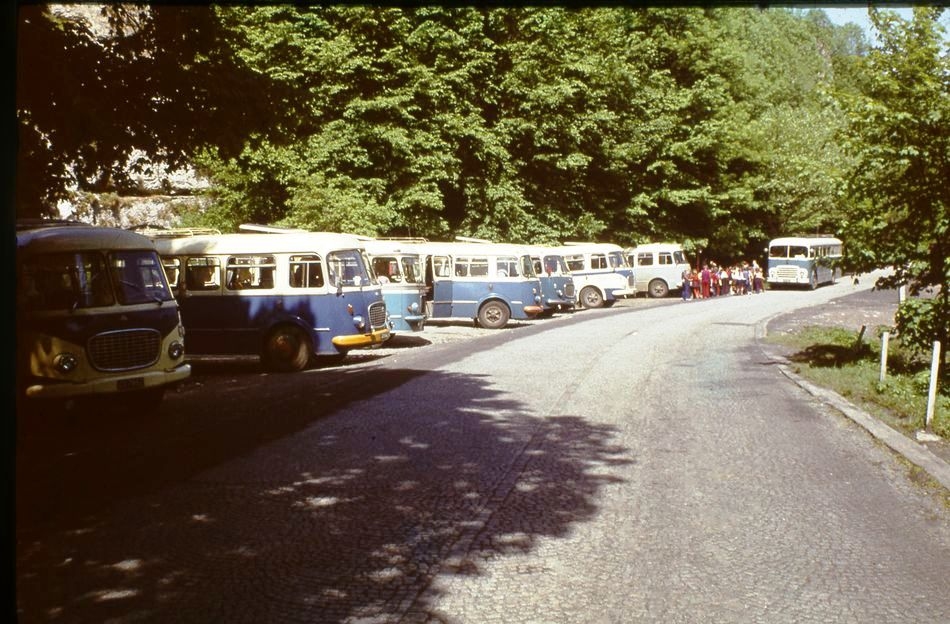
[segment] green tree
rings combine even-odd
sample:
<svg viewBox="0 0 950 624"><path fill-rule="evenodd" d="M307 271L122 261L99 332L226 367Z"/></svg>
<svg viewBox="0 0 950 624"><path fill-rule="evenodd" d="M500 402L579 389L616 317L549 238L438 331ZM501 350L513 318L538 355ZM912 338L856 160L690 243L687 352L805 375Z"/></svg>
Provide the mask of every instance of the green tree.
<svg viewBox="0 0 950 624"><path fill-rule="evenodd" d="M903 20L893 12L872 10L870 15L881 42L867 57L867 85L863 95L845 100L850 123L847 133L847 146L856 158L849 189L854 202L840 232L847 245L848 268L859 272L882 267L893 267L892 275L881 280L880 286L908 285L915 296L924 288L936 288L933 298L910 301L899 310L896 329L921 350L929 350L931 340L940 340L944 346L944 362L950 325L950 183L950 53L939 18L943 9L934 7L915 7L911 21Z"/></svg>
<svg viewBox="0 0 950 624"><path fill-rule="evenodd" d="M16 101L18 128L18 146L16 208L18 216L56 214L56 201L69 197L72 188L81 193L117 193L135 188L130 174L150 165L151 160L132 158L140 151L172 167L189 162L197 146L212 142L221 152L228 153L267 116L261 114L260 99L261 87L227 61L229 57L217 53L220 42L218 23L207 6L102 4L98 15L110 27L108 35L97 32L84 21L57 15L48 4L23 4L18 8Z"/></svg>

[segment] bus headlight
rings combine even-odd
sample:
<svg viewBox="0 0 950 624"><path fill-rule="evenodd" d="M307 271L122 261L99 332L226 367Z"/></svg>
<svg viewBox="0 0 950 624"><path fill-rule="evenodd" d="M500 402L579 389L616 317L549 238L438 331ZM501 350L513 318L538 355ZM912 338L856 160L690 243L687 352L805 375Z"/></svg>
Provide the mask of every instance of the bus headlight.
<svg viewBox="0 0 950 624"><path fill-rule="evenodd" d="M53 363L56 370L62 373L67 374L75 370L78 366L78 359L75 355L65 352L57 355L54 359Z"/></svg>
<svg viewBox="0 0 950 624"><path fill-rule="evenodd" d="M173 341L168 348L168 356L174 360L180 359L184 354L184 346L181 342L177 341Z"/></svg>
<svg viewBox="0 0 950 624"><path fill-rule="evenodd" d="M354 325L357 329L362 330L365 328L365 323L363 317L360 315L355 315L353 318Z"/></svg>
<svg viewBox="0 0 950 624"><path fill-rule="evenodd" d="M534 301L536 304L540 304L541 302L541 296L536 294L534 297Z"/></svg>
<svg viewBox="0 0 950 624"><path fill-rule="evenodd" d="M412 314L418 314L420 308L418 302L413 302L407 307L407 311Z"/></svg>

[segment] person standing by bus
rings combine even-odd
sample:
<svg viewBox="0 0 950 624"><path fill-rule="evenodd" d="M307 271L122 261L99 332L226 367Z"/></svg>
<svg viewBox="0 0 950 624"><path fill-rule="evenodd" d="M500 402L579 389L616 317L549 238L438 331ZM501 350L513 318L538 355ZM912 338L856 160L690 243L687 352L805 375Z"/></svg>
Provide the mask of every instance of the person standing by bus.
<svg viewBox="0 0 950 624"><path fill-rule="evenodd" d="M682 297L683 301L688 301L691 297L691 269L684 269L681 274L682 284Z"/></svg>
<svg viewBox="0 0 950 624"><path fill-rule="evenodd" d="M710 295L711 276L708 264L704 264L700 273L701 291L701 295L703 299L708 299Z"/></svg>

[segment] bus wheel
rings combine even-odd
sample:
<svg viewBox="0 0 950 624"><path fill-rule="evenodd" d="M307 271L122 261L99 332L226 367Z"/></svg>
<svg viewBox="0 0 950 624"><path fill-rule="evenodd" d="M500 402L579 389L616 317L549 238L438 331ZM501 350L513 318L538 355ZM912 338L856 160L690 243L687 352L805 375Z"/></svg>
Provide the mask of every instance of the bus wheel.
<svg viewBox="0 0 950 624"><path fill-rule="evenodd" d="M664 280L660 279L654 279L649 284L648 289L648 293L651 298L664 298L668 296L669 292L668 286Z"/></svg>
<svg viewBox="0 0 950 624"><path fill-rule="evenodd" d="M496 301L489 301L480 308L478 314L478 322L481 327L488 329L499 329L504 327L507 323L510 317L510 313L507 307L503 303Z"/></svg>
<svg viewBox="0 0 950 624"><path fill-rule="evenodd" d="M582 289L580 293L580 301L585 308L601 308L604 304L604 300L599 291L593 287L589 286Z"/></svg>
<svg viewBox="0 0 950 624"><path fill-rule="evenodd" d="M278 372L296 372L306 368L312 358L312 348L310 342L301 330L295 327L277 327L267 338L262 359L266 368Z"/></svg>

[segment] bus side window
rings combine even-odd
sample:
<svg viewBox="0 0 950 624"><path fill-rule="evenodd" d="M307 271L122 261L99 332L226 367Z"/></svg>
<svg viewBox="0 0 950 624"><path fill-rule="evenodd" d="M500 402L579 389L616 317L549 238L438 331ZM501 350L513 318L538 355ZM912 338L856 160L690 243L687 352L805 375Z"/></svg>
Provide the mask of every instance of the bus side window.
<svg viewBox="0 0 950 624"><path fill-rule="evenodd" d="M672 259L672 255L667 252L661 252L659 255L659 265L669 265L673 264Z"/></svg>
<svg viewBox="0 0 950 624"><path fill-rule="evenodd" d="M318 288L324 286L324 281L322 267L322 262L319 256L313 255L306 255L302 256L290 256L290 286L294 288Z"/></svg>
<svg viewBox="0 0 950 624"><path fill-rule="evenodd" d="M640 266L648 266L653 265L653 253L639 253L637 256L637 264Z"/></svg>
<svg viewBox="0 0 950 624"><path fill-rule="evenodd" d="M193 259L189 259L186 265L185 275L188 290L201 291L217 290L219 285L218 282L218 271L217 260L213 258L197 258Z"/></svg>

